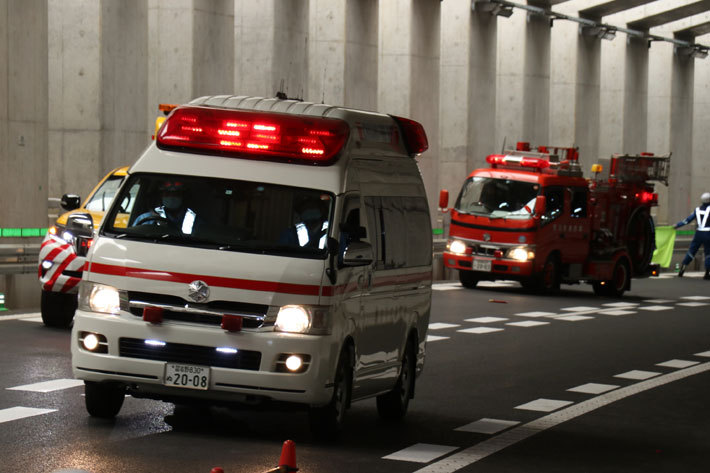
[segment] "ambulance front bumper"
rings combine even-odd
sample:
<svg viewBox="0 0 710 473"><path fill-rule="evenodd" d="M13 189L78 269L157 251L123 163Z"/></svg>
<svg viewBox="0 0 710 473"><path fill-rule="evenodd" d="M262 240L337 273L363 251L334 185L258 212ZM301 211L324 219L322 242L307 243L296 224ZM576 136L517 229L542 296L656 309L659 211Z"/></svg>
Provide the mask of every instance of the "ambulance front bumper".
<svg viewBox="0 0 710 473"><path fill-rule="evenodd" d="M257 331L228 332L215 327L203 327L187 324L151 324L128 314L114 316L76 310L71 341L73 375L79 379L98 382L120 382L141 396L167 400L178 398L220 402L250 402L254 400L269 400L312 405L325 405L332 398L334 366L340 349L330 336ZM175 387L166 382L167 365L206 366L209 377L207 389ZM303 372L284 372L283 363L284 355L297 354L310 361ZM102 342L101 354L88 351L81 341L88 333L96 334ZM225 367L221 356L243 356L238 368ZM146 352L145 358L141 357L141 346L148 340ZM164 346L165 353L160 353Z"/></svg>

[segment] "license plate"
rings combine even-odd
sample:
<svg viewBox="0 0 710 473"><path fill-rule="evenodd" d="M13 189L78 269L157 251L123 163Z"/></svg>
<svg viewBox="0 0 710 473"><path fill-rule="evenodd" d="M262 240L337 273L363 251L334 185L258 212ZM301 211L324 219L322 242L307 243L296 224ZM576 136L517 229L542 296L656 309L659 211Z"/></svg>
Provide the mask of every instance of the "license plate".
<svg viewBox="0 0 710 473"><path fill-rule="evenodd" d="M489 272L491 271L491 260L487 260L475 259L474 258L472 268L473 270Z"/></svg>
<svg viewBox="0 0 710 473"><path fill-rule="evenodd" d="M168 363L166 366L164 384L168 386L204 390L209 389L210 379L210 368L202 366L178 364Z"/></svg>

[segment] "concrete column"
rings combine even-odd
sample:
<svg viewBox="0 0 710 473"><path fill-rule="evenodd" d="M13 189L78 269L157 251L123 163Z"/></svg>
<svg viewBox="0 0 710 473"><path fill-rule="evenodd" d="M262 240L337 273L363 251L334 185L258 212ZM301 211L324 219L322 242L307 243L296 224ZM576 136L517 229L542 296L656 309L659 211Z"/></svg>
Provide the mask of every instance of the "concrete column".
<svg viewBox="0 0 710 473"><path fill-rule="evenodd" d="M672 55L671 82L670 127L670 148L673 153L670 177L670 192L668 206L670 221L676 221L688 215L691 209L698 205L700 195L691 195L691 188L693 164L693 122L694 58L687 56L676 54Z"/></svg>
<svg viewBox="0 0 710 473"><path fill-rule="evenodd" d="M475 168L482 166L487 155L497 151L502 143L502 136L499 141L496 133L497 113L496 91L497 87L497 19L487 11L472 11L468 2L443 2L441 8L441 45L439 129L440 154L438 174L439 187L448 189L453 200L456 196L464 178ZM511 94L510 103L516 102Z"/></svg>
<svg viewBox="0 0 710 473"><path fill-rule="evenodd" d="M377 107L378 5L377 0L310 0L309 12L308 85L305 99L309 101L320 102L373 110Z"/></svg>
<svg viewBox="0 0 710 473"><path fill-rule="evenodd" d="M48 148L47 133L47 49L48 45L47 26L47 2L40 0L0 0L0 192L3 201L0 207L0 228L43 227L47 225L47 152ZM39 291L36 283L36 274L0 276L0 291L6 295L6 308L37 307ZM3 238L2 243L18 243L21 239Z"/></svg>
<svg viewBox="0 0 710 473"><path fill-rule="evenodd" d="M148 12L146 0L131 0L121 2L107 1L101 2L101 99L100 103L101 125L101 135L100 152L98 156L100 174L118 167L132 164L150 141L150 137L153 132L153 120L143 121L145 105L147 101L148 65Z"/></svg>
<svg viewBox="0 0 710 473"><path fill-rule="evenodd" d="M308 32L309 4L308 0L294 0L285 2L281 0L236 0L234 5L235 37L234 45L235 57L234 92L238 95L250 95L272 97L279 91L285 92L289 97L303 98L306 93L308 57Z"/></svg>
<svg viewBox="0 0 710 473"><path fill-rule="evenodd" d="M58 197L65 193L75 193L85 197L101 175L101 43L101 3L93 0L48 0L49 59L48 63L49 159L49 196Z"/></svg>
<svg viewBox="0 0 710 473"><path fill-rule="evenodd" d="M377 109L382 112L411 118L422 123L426 131L429 143L429 149L418 161L428 194L432 215L436 215L438 196L438 185L439 115L431 110L439 110L439 36L441 3L437 0L395 0L380 3L379 16L379 59Z"/></svg>
<svg viewBox="0 0 710 473"><path fill-rule="evenodd" d="M234 35L235 28L233 0L172 0L168 2L156 0L148 0L149 48L148 93L147 114L149 122L153 123L157 115L159 103L182 103L203 95L232 94L234 85Z"/></svg>
<svg viewBox="0 0 710 473"><path fill-rule="evenodd" d="M626 43L625 54L625 61L623 127L623 148L617 152L636 154L641 152L652 151L647 149L648 111L648 85L649 77L648 72L649 50L646 40L628 36Z"/></svg>
<svg viewBox="0 0 710 473"><path fill-rule="evenodd" d="M693 96L693 121L692 144L692 164L690 192L690 198L697 200L703 192L710 192L710 159L708 159L708 150L710 150L710 111L710 62L707 58L695 60L695 74ZM710 40L710 35L705 35L695 39L702 44L707 44Z"/></svg>

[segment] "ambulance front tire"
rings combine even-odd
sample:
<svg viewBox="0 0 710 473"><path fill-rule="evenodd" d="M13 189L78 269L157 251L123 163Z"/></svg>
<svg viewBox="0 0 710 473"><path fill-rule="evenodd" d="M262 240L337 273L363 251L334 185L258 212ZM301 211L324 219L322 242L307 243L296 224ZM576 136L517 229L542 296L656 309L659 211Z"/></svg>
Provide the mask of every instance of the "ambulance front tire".
<svg viewBox="0 0 710 473"><path fill-rule="evenodd" d="M415 345L411 338L407 342L403 355L400 374L394 388L389 392L376 397L378 414L382 419L391 420L398 420L404 417L407 411L409 402L413 395L415 379L416 360Z"/></svg>
<svg viewBox="0 0 710 473"><path fill-rule="evenodd" d="M459 279L461 283L464 287L472 289L476 287L479 281L478 277L473 271L463 270L459 270Z"/></svg>
<svg viewBox="0 0 710 473"><path fill-rule="evenodd" d="M41 318L46 327L66 328L70 327L72 323L75 311L77 307L77 295L58 292L46 291L42 290L41 297Z"/></svg>
<svg viewBox="0 0 710 473"><path fill-rule="evenodd" d="M314 437L320 440L333 440L338 437L342 430L346 411L349 407L351 398L353 377L353 372L349 347L345 346L341 352L335 374L333 395L330 402L326 406L310 407L309 412L310 427Z"/></svg>
<svg viewBox="0 0 710 473"><path fill-rule="evenodd" d="M87 411L91 416L106 419L111 419L115 417L121 409L125 396L125 387L121 385L113 383L101 383L89 381L85 381L85 404Z"/></svg>

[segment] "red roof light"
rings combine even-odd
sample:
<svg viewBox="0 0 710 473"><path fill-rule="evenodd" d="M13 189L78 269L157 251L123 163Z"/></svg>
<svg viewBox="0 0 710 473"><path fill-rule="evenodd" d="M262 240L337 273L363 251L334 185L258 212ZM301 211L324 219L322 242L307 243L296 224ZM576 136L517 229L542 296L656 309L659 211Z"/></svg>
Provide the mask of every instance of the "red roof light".
<svg viewBox="0 0 710 473"><path fill-rule="evenodd" d="M408 153L411 155L421 154L428 149L428 141L425 130L420 123L410 119L396 116L391 116L400 126L404 139L404 143Z"/></svg>
<svg viewBox="0 0 710 473"><path fill-rule="evenodd" d="M349 128L346 122L336 119L298 116L285 114L202 107L185 106L176 109L168 118L158 134L157 141L158 148L182 151L200 151L245 158L274 160L308 164L328 165L335 161L346 142L349 134Z"/></svg>

